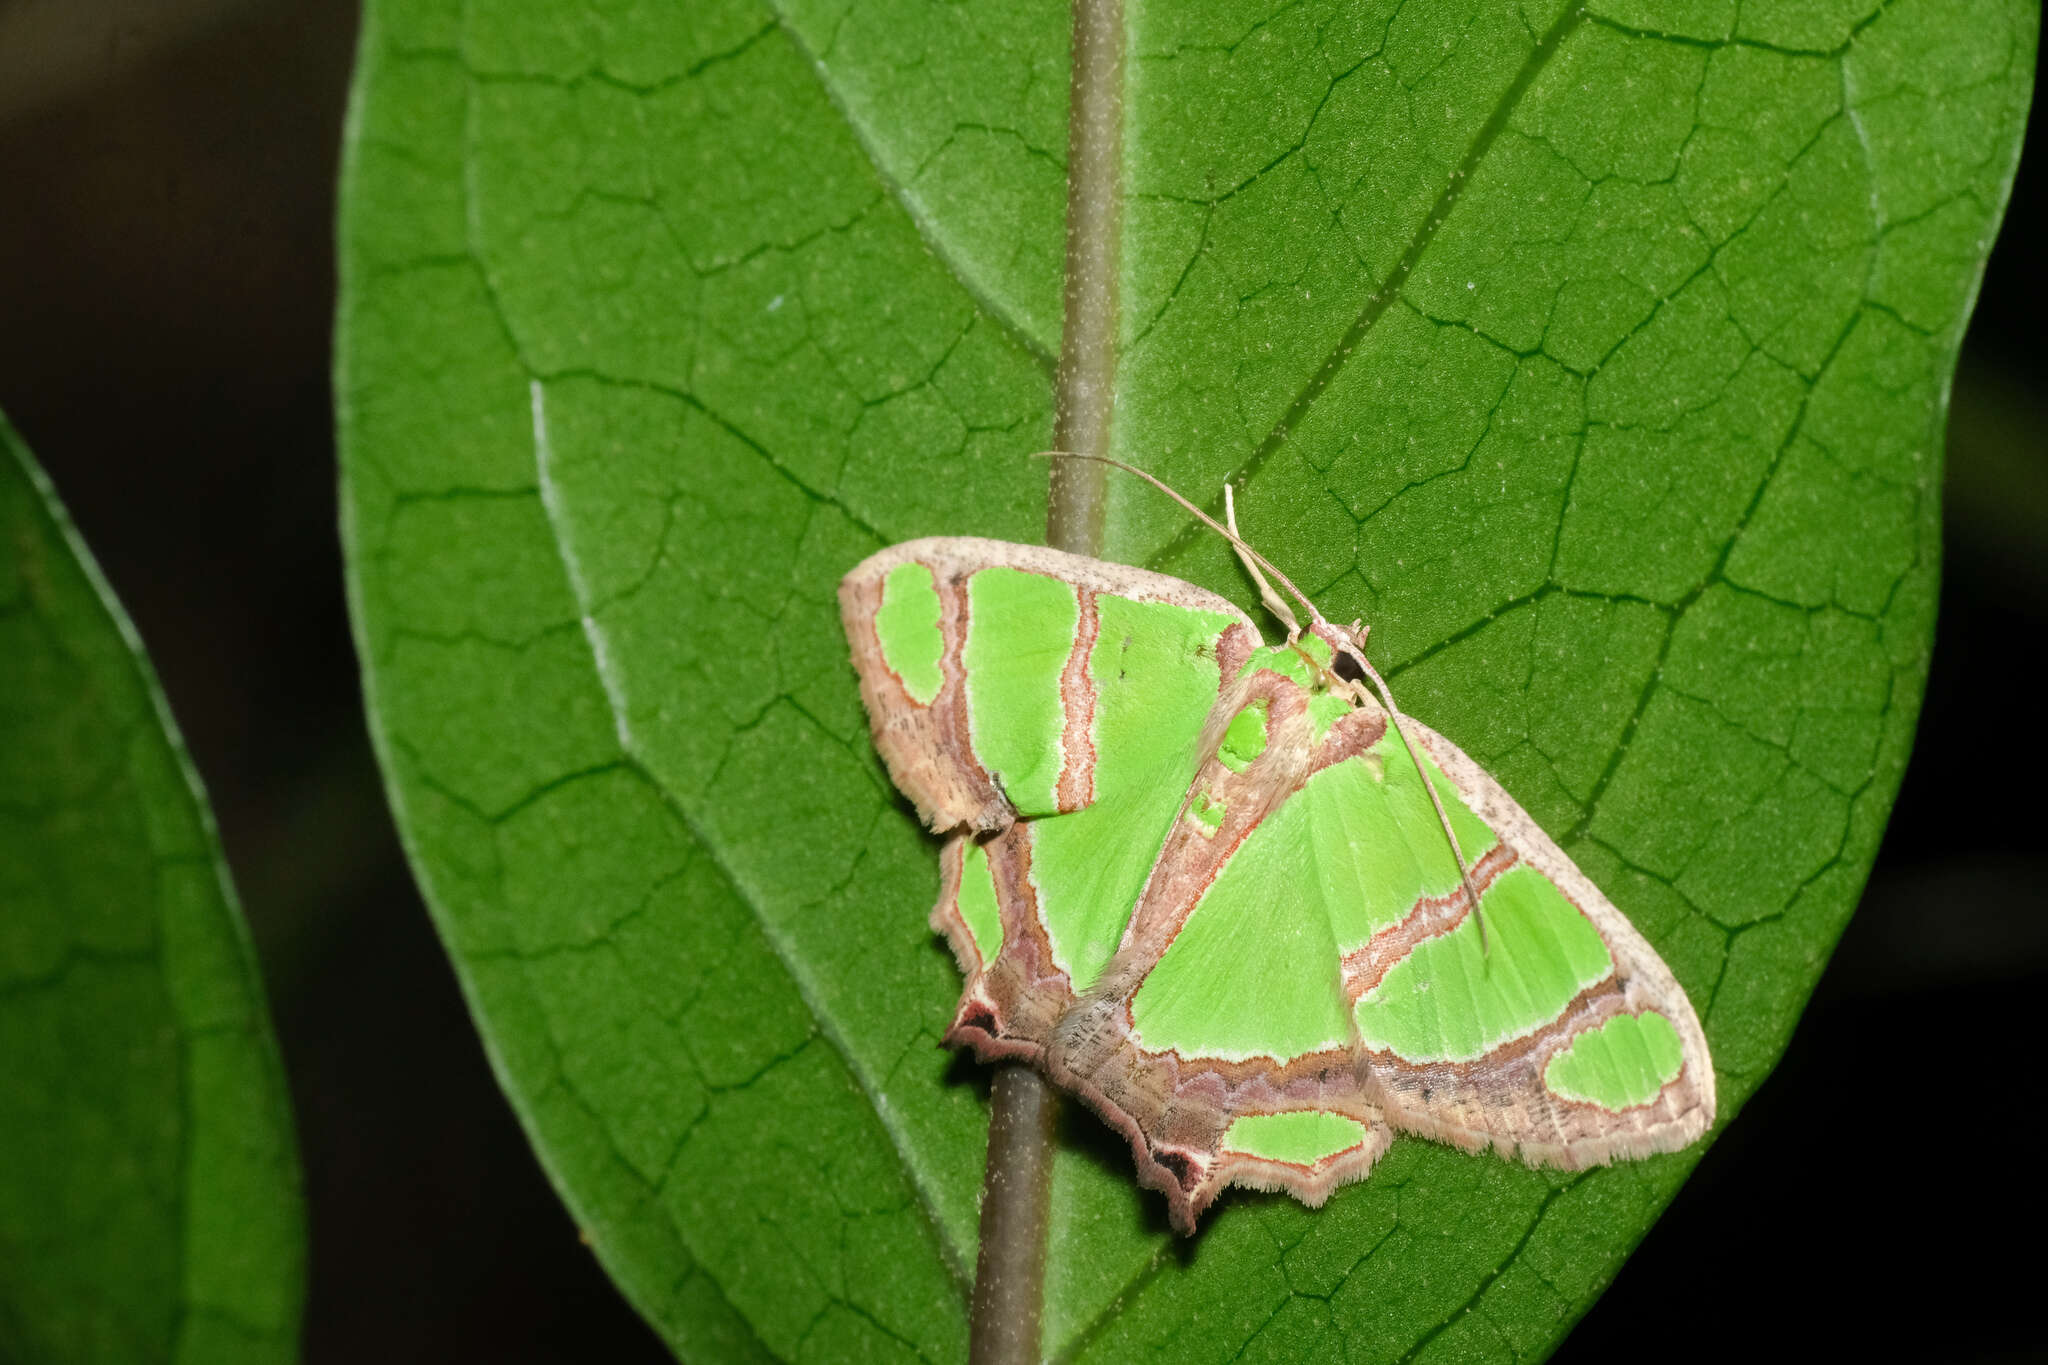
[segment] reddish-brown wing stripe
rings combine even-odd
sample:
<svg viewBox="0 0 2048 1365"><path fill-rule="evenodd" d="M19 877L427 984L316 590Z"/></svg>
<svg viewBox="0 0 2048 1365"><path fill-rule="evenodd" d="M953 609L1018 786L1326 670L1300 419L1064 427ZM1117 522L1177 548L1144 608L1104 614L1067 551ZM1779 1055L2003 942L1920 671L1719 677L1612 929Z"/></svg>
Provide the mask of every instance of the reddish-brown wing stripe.
<svg viewBox="0 0 2048 1365"><path fill-rule="evenodd" d="M1094 733L1097 693L1089 666L1101 626L1096 591L1077 587L1078 620L1075 640L1062 673L1060 685L1064 720L1062 739L1062 767L1055 794L1060 812L1072 812L1090 805L1095 797L1096 746Z"/></svg>
<svg viewBox="0 0 2048 1365"><path fill-rule="evenodd" d="M965 578L940 579L940 588L945 624L942 675L946 681L945 695L936 700L942 705L947 747L959 763L984 783L994 784L974 748L969 716L966 669L964 656L970 621L970 598Z"/></svg>
<svg viewBox="0 0 2048 1365"><path fill-rule="evenodd" d="M1343 957L1342 976L1349 1002L1354 1003L1379 984L1391 967L1409 955L1421 941L1451 932L1463 921L1469 909L1469 900L1462 886L1440 897L1421 897L1403 920L1374 934L1365 944ZM1497 843L1470 868L1473 888L1482 898L1493 882L1520 861L1517 853L1504 843Z"/></svg>

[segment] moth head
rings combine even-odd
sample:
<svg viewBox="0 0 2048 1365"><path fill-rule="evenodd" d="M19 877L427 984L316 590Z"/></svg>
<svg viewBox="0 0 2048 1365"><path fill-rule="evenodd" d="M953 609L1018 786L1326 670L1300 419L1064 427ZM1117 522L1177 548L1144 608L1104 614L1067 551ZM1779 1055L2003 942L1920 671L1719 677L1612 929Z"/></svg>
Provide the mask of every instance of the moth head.
<svg viewBox="0 0 2048 1365"><path fill-rule="evenodd" d="M1330 661L1323 671L1339 683L1351 688L1363 684L1368 675L1364 654L1367 628L1357 620L1347 627L1339 626L1327 621L1317 621L1307 629L1330 649Z"/></svg>

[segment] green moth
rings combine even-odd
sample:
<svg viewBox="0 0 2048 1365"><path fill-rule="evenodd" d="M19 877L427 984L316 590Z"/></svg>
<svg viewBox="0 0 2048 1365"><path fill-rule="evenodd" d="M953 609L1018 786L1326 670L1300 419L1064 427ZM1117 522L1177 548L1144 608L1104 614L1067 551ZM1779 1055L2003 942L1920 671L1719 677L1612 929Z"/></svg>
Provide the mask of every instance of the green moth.
<svg viewBox="0 0 2048 1365"><path fill-rule="evenodd" d="M1312 1207L1368 1171L1398 1131L1568 1169L1685 1147L1713 1121L1715 1077L1695 1010L1657 953L1498 784L1452 743L1365 690L1364 631L1316 620L1272 646L1230 601L1169 577L1041 547L956 536L901 543L864 560L840 584L842 614L877 747L893 778L944 842L933 926L948 938L967 980L947 1039L986 1060L1026 1059L1130 1139L1141 1181L1165 1193L1174 1227L1187 1234L1226 1184L1287 1190Z"/></svg>

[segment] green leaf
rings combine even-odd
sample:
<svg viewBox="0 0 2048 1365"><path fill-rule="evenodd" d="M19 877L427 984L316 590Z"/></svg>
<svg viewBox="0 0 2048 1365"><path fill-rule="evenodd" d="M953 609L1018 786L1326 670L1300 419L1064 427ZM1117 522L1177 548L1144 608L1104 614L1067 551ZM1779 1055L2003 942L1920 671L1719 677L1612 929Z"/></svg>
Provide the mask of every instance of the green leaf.
<svg viewBox="0 0 2048 1365"><path fill-rule="evenodd" d="M832 597L839 574L881 544L936 532L1037 540L1059 343L1069 14L1052 4L440 4L369 5L347 156L340 381L350 572L373 723L409 849L504 1084L548 1169L618 1283L683 1354L825 1358L962 1355L986 1120L982 1076L936 1047L959 983L925 924L936 854L872 756ZM1931 639L1945 386L2012 172L2031 79L2038 16L2026 2L1324 4L1130 6L1115 449L1205 500L1239 476L1247 534L1341 620L1363 615L1406 706L1487 764L1660 948L1707 1020L1728 1117L1771 1068L1858 894L1907 755ZM1314 1214L1279 1196L1232 1195L1195 1243L1172 1244L1113 1141L1078 1117L1056 1163L1046 1349L1086 1359L1541 1357L1597 1296L1699 1152L1567 1177L1404 1139L1371 1178ZM1253 600L1222 547L1135 480L1112 482L1106 551Z"/></svg>
<svg viewBox="0 0 2048 1365"><path fill-rule="evenodd" d="M43 1362L281 1362L295 1359L305 1271L305 1229L289 1103L257 971L205 800L137 637L25 444L0 416L0 907L0 1303L0 1359Z"/></svg>

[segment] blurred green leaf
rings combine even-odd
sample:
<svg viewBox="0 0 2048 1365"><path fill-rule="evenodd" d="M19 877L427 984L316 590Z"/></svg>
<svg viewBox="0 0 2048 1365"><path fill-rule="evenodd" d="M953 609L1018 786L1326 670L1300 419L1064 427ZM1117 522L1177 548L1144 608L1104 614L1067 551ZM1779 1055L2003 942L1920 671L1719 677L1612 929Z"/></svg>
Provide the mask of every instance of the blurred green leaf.
<svg viewBox="0 0 2048 1365"><path fill-rule="evenodd" d="M39 1362L278 1362L295 1360L305 1267L305 1230L289 1104L259 978L203 796L138 639L26 446L0 417L0 914L0 1359Z"/></svg>
<svg viewBox="0 0 2048 1365"><path fill-rule="evenodd" d="M986 1120L981 1075L937 1048L958 978L925 927L936 854L872 757L832 598L838 575L880 544L934 532L1036 539L1043 526L1052 362L1059 338L1069 15L1052 3L524 4L370 5L345 173L340 389L351 579L373 723L409 849L507 1091L558 1186L627 1296L686 1355L958 1358ZM1861 887L1910 745L1933 623L1945 385L2016 160L2038 20L2023 0L1565 4L1130 5L1116 450L1202 498L1242 476L1247 533L1340 619L1365 616L1407 707L1486 762L1656 943L1706 1017L1729 1117L1773 1065ZM1173 1245L1114 1142L1078 1117L1056 1165L1047 1348L1058 1356L1397 1360L1542 1356L1600 1292L1699 1153L1564 1177L1410 1140L1318 1214L1280 1197L1230 1196L1196 1242ZM1107 551L1251 599L1223 548L1135 481L1113 483Z"/></svg>

